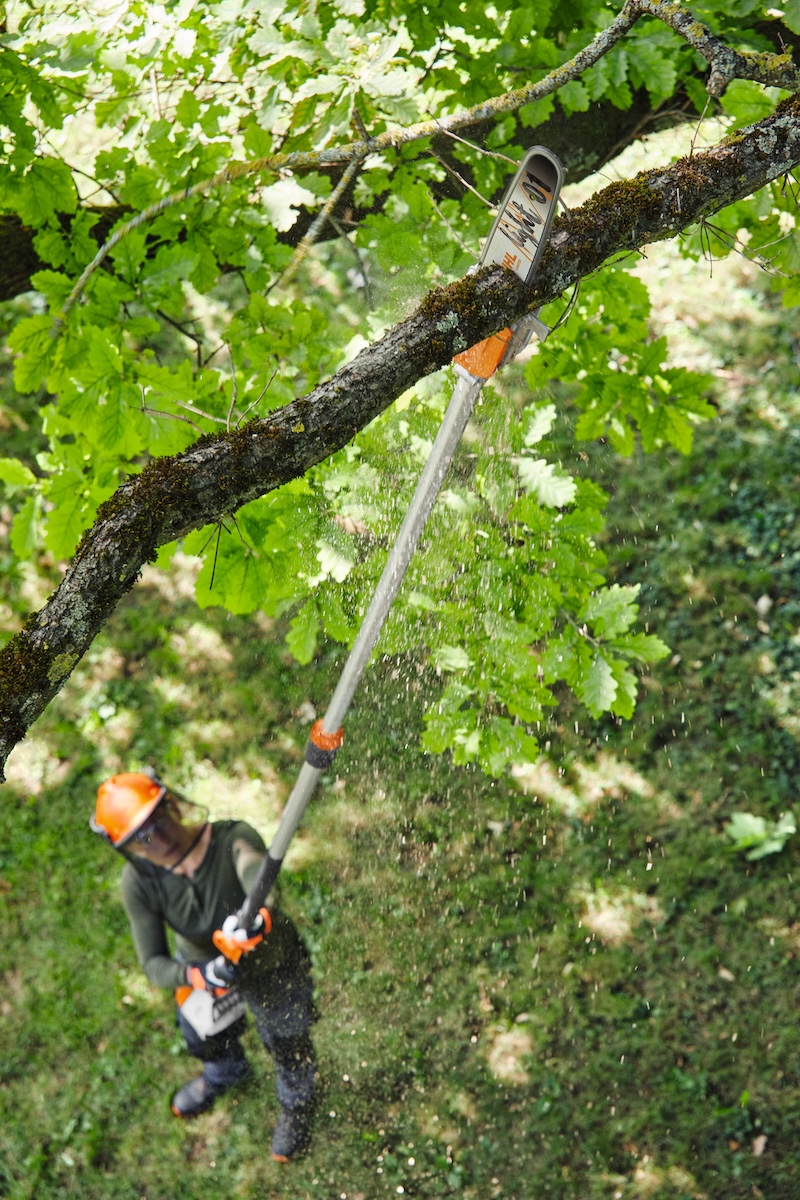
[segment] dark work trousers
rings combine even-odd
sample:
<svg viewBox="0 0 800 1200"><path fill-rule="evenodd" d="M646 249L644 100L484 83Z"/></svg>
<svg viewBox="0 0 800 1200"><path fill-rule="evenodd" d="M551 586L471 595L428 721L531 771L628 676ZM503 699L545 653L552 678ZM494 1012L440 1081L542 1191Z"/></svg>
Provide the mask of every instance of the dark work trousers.
<svg viewBox="0 0 800 1200"><path fill-rule="evenodd" d="M304 953L288 966L282 965L269 971L245 970L236 982L252 1014L258 1034L275 1063L277 1096L282 1107L293 1111L313 1102L317 1064L309 1030L316 1016L307 957ZM244 1016L220 1033L202 1040L178 1010L178 1022L190 1054L203 1062L203 1075L212 1086L220 1091L244 1079L250 1070L240 1039L246 1027Z"/></svg>

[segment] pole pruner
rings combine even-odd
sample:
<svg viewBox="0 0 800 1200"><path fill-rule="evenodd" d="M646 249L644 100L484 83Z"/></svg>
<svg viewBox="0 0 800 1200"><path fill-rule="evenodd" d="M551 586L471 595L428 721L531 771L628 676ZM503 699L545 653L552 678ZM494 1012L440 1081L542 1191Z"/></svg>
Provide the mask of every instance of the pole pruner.
<svg viewBox="0 0 800 1200"><path fill-rule="evenodd" d="M535 311L455 357L453 361L457 379L452 398L371 602L324 717L312 726L302 767L251 891L237 914L226 921L228 939L215 939L218 948L233 946L233 938L243 947L268 932L262 906L277 878L288 847L323 772L330 767L343 740L343 720L406 571L455 452L485 382L503 365L513 360L535 335L542 342L550 331ZM516 273L526 283L531 284L544 249L555 213L564 174L560 161L547 149L537 146L529 149L505 195L474 272L482 266L500 264Z"/></svg>

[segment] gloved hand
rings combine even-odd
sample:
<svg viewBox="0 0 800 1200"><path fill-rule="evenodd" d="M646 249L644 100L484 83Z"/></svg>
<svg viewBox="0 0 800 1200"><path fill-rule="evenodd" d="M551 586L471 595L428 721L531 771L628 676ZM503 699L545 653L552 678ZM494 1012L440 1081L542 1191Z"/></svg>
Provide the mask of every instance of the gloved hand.
<svg viewBox="0 0 800 1200"><path fill-rule="evenodd" d="M272 929L271 915L266 907L261 907L249 929L239 929L237 914L233 914L226 918L221 929L214 932L212 939L214 944L230 963L237 964L241 957L254 949Z"/></svg>
<svg viewBox="0 0 800 1200"><path fill-rule="evenodd" d="M222 957L208 962L188 964L186 968L186 980L191 987L197 990L204 990L215 993L229 989L233 983L232 974L226 969L230 966Z"/></svg>

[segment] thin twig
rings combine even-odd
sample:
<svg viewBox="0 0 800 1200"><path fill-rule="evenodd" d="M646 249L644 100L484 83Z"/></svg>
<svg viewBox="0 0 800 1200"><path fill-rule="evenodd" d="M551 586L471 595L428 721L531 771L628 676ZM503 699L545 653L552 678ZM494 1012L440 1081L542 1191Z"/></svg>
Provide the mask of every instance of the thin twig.
<svg viewBox="0 0 800 1200"><path fill-rule="evenodd" d="M455 239L464 251L470 255L476 262L480 256L464 242L457 231L445 216L433 196L430 196L431 202L440 218L450 231Z"/></svg>
<svg viewBox="0 0 800 1200"><path fill-rule="evenodd" d="M237 521L236 514L233 512L227 514L231 520L235 528L240 540L245 547L252 550L254 547L249 546L242 534Z"/></svg>
<svg viewBox="0 0 800 1200"><path fill-rule="evenodd" d="M188 424L202 435L205 431L190 419L179 414L175 414L160 410L153 409L145 405L143 394L142 401L141 410L144 414L171 419L184 422Z"/></svg>
<svg viewBox="0 0 800 1200"><path fill-rule="evenodd" d="M368 312L373 311L373 302L372 291L366 263L362 259L360 252L356 244L352 241L335 216L331 214L329 218L333 227L353 252L364 284L364 297Z"/></svg>
<svg viewBox="0 0 800 1200"><path fill-rule="evenodd" d="M745 259L752 262L766 273L776 277L789 278L788 273L774 267L770 259L762 254L765 249L779 244L793 235L788 233L751 249L736 236L705 219L701 222L707 232L709 251L711 253L710 231L728 250L738 254Z"/></svg>
<svg viewBox="0 0 800 1200"><path fill-rule="evenodd" d="M422 86L432 72L442 53L443 47L440 39L435 54L426 68L420 79L418 86Z"/></svg>
<svg viewBox="0 0 800 1200"><path fill-rule="evenodd" d="M705 219L700 222L700 238L702 254L704 259L709 265L709 278L713 278L713 263L714 259L711 244L710 236L707 229Z"/></svg>
<svg viewBox="0 0 800 1200"><path fill-rule="evenodd" d="M185 417L164 411L152 409L145 406L145 388L141 386L142 411L151 415L164 416L172 419L184 421L200 432L201 434L205 432L196 423ZM216 417L187 402L176 400L174 404L213 423L226 424L222 418Z"/></svg>
<svg viewBox="0 0 800 1200"><path fill-rule="evenodd" d="M572 294L564 310L551 329L550 333L554 332L562 326L568 320L575 308L581 289L581 279L579 278L576 282L573 289Z"/></svg>
<svg viewBox="0 0 800 1200"><path fill-rule="evenodd" d="M238 396L238 392L236 374L236 367L231 348L229 343L226 343L226 347L230 361L232 377L232 388L231 399L225 423L227 431L230 432L231 426L231 418Z"/></svg>
<svg viewBox="0 0 800 1200"><path fill-rule="evenodd" d="M203 545L197 553L196 557L202 557L211 541L214 535L215 531L218 532L220 526L223 522L221 517L217 521L213 522L211 531Z"/></svg>
<svg viewBox="0 0 800 1200"><path fill-rule="evenodd" d="M154 109L158 120L162 120L162 113L158 90L158 82L155 67L150 70L150 79Z"/></svg>
<svg viewBox="0 0 800 1200"><path fill-rule="evenodd" d="M704 120L711 101L711 97L707 95L704 108L697 122L690 146L689 158L693 157L696 142L702 124Z"/></svg>
<svg viewBox="0 0 800 1200"><path fill-rule="evenodd" d="M574 628L576 632L590 644L596 648L603 649L601 642L590 634L586 623L580 626L575 618L566 610L562 609L561 612L567 623Z"/></svg>
<svg viewBox="0 0 800 1200"><path fill-rule="evenodd" d="M466 189L471 192L487 206L492 210L496 212L496 205L494 205L488 200L453 168L443 159L435 154L436 161L447 171Z"/></svg>
<svg viewBox="0 0 800 1200"><path fill-rule="evenodd" d="M223 528L228 532L223 520L220 518L217 524L217 537L212 565L211 577L209 584L209 591L213 590L213 586L215 577L219 548L221 539L221 533Z"/></svg>
<svg viewBox="0 0 800 1200"><path fill-rule="evenodd" d="M260 402L266 394L279 369L275 367L267 383L255 400L253 401L237 420L236 427L238 428L241 423L247 416Z"/></svg>
<svg viewBox="0 0 800 1200"><path fill-rule="evenodd" d="M202 367L207 367L214 357L222 350L223 350L226 343L221 343L208 354L201 364Z"/></svg>
<svg viewBox="0 0 800 1200"><path fill-rule="evenodd" d="M800 187L793 189L792 184L796 182L788 171L783 177L783 181L780 190L780 195L785 198L787 190L792 197L796 207L800 193Z"/></svg>
<svg viewBox="0 0 800 1200"><path fill-rule="evenodd" d="M361 167L364 158L350 162L336 187L313 221L307 232L298 244L292 257L286 268L268 290L272 291L277 286L288 283L292 278L312 247L320 236L336 205L346 190L354 176Z"/></svg>
<svg viewBox="0 0 800 1200"><path fill-rule="evenodd" d="M178 331L189 340L193 341L196 347L197 363L198 367L202 367L202 361L201 352L203 345L203 340L200 336L186 328L184 325L172 318L161 309L157 309L156 314L162 319Z"/></svg>
<svg viewBox="0 0 800 1200"><path fill-rule="evenodd" d="M211 577L209 585L209 591L213 589L213 585L215 576L222 529L230 536L230 532L225 524L224 520L220 518L217 524L217 540L212 567ZM226 514L231 519L242 544L247 548L249 548L242 535L240 530L234 513Z"/></svg>
<svg viewBox="0 0 800 1200"><path fill-rule="evenodd" d="M117 205L121 205L122 201L115 194L108 185L100 182L96 177L85 171L67 162L49 138L45 137L41 140L52 149L55 156L61 160L68 168L72 173L80 175L92 182L97 186L97 190L106 192ZM92 193L90 196L84 197L84 201L90 199L97 193Z"/></svg>
<svg viewBox="0 0 800 1200"><path fill-rule="evenodd" d="M450 130L442 127L441 132L447 136L469 147L478 153L482 155L500 159L510 164L516 168L519 166L518 162L510 157L498 151L488 150L462 137Z"/></svg>
<svg viewBox="0 0 800 1200"><path fill-rule="evenodd" d="M225 425L225 419L212 415L199 408L187 402L179 400L174 400L176 405L198 415L211 422Z"/></svg>

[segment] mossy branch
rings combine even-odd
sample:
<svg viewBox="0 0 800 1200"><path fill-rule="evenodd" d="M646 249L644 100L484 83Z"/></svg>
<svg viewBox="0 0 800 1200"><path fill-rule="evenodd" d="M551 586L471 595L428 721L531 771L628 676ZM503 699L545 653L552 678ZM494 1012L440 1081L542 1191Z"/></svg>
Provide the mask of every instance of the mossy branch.
<svg viewBox="0 0 800 1200"><path fill-rule="evenodd" d="M88 282L112 249L125 237L166 210L219 187L256 174L315 170L334 165L361 162L373 154L445 132L455 132L519 109L552 94L587 71L614 47L643 15L650 15L664 22L711 63L711 70L706 86L711 97L720 97L733 78L747 79L792 91L800 89L800 73L789 56L770 53L738 53L721 41L679 3L654 0L628 0L621 13L578 54L539 81L445 117L385 132L373 138L319 151L275 154L246 162L230 163L214 176L165 197L146 208L114 232L83 271L62 307L62 318L80 297Z"/></svg>
<svg viewBox="0 0 800 1200"><path fill-rule="evenodd" d="M673 0L631 0L628 6L637 9L640 15L650 14L665 23L708 61L711 69L705 85L708 93L713 98L721 98L732 79L748 80L790 91L800 89L800 73L789 54L737 52L714 35L686 9L684 5Z"/></svg>
<svg viewBox="0 0 800 1200"><path fill-rule="evenodd" d="M154 460L141 474L129 479L99 511L95 523L85 535L64 578L47 603L0 652L0 778L9 753L59 690L121 597L133 586L143 565L152 559L158 547L209 523L293 479L352 440L354 435L418 380L447 364L452 356L532 309L547 303L616 254L668 238L800 165L800 97L791 97L769 117L710 150L610 186L556 222L533 289L526 289L515 276L497 266L430 293L415 313L398 324L325 383L270 416L228 433L204 436L181 455Z"/></svg>

